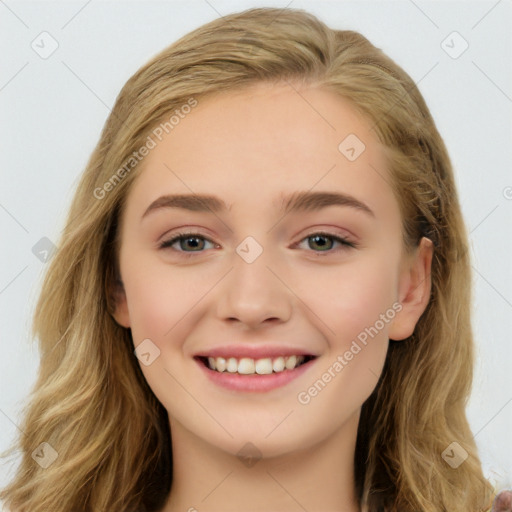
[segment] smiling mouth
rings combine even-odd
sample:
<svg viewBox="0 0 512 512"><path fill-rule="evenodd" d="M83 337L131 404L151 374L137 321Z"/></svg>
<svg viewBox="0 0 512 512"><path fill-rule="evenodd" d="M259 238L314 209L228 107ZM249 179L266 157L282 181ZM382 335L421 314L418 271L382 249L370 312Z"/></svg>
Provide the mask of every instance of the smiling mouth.
<svg viewBox="0 0 512 512"><path fill-rule="evenodd" d="M291 356L282 356L271 358L251 359L253 358L229 358L197 356L196 358L207 368L218 373L227 373L243 375L269 375L275 373L280 373L293 370L316 358L316 356L302 355L293 355Z"/></svg>

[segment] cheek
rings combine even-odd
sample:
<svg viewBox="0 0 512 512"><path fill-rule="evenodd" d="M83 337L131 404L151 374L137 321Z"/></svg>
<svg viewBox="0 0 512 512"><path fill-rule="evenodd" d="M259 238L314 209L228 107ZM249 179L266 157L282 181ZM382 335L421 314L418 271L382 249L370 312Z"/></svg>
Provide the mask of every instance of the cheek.
<svg viewBox="0 0 512 512"><path fill-rule="evenodd" d="M186 382L186 377L180 373L183 363L181 351L184 334L183 329L189 328L187 314L197 299L197 293L186 287L176 271L171 276L157 266L146 263L139 265L135 261L126 266L124 280L131 323L131 331L134 348L147 339L151 340L151 363L146 365L139 361L141 370L149 386L157 398L167 410L179 410L183 407L190 407L189 399L179 382Z"/></svg>
<svg viewBox="0 0 512 512"><path fill-rule="evenodd" d="M162 290L145 282L134 283L126 284L125 287L128 299L128 304L130 316L132 337L135 345L144 339L148 338L152 340L155 344L160 345L159 341L163 336L172 326L172 316L169 310L170 306L170 301L166 300Z"/></svg>
<svg viewBox="0 0 512 512"><path fill-rule="evenodd" d="M204 277L199 271L181 268L162 262L160 258L150 253L126 246L124 255L121 256L121 263L122 273L132 328L132 333L136 333L140 336L162 338L176 322L186 314L207 290ZM138 339L134 336L134 343Z"/></svg>
<svg viewBox="0 0 512 512"><path fill-rule="evenodd" d="M328 346L324 364L315 371L310 380L310 387L302 390L303 394L297 397L302 406L311 402L311 407L305 407L310 413L314 411L320 419L327 411L341 422L346 411L356 410L373 391L383 368L388 348L388 330L396 313L394 307L397 274L387 259L381 253L358 259L353 265L333 267L328 272L316 274L301 290L301 297L315 315L310 316L312 322L317 314L315 323L324 335ZM336 403L344 403L343 407L339 409L332 407Z"/></svg>
<svg viewBox="0 0 512 512"><path fill-rule="evenodd" d="M322 330L328 345L328 349L323 362L311 375L307 385L296 397L304 414L311 418L319 418L314 422L322 422L326 418L330 418L328 425L319 425L325 428L343 423L347 417L359 408L372 393L382 372L388 349L388 331L390 324L396 313L393 307L393 285L392 272L383 273L377 264L372 272L366 267L366 272L357 273L351 272L340 276L339 285L333 286L332 280L326 281L326 285L330 283L329 293L325 293L321 299L310 298L311 310L319 311L323 326Z"/></svg>
<svg viewBox="0 0 512 512"><path fill-rule="evenodd" d="M384 336L387 334L388 322L381 323L382 314L389 316L394 313L392 306L395 300L396 280L396 273L393 267L383 263L384 257L362 257L350 265L333 266L320 272L303 273L296 287L300 290L298 294L311 311L315 313L324 325L322 329L327 339L332 341L341 349L360 334L378 322L377 326Z"/></svg>

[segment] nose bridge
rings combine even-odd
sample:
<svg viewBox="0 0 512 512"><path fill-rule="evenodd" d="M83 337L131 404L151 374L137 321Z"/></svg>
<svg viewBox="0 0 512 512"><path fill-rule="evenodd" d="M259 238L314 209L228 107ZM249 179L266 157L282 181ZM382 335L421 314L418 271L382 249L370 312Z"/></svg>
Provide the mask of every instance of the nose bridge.
<svg viewBox="0 0 512 512"><path fill-rule="evenodd" d="M220 319L236 319L243 323L256 325L268 319L277 319L285 321L289 318L292 306L290 298L290 293L281 281L275 275L278 265L272 259L272 250L266 248L253 237L248 235L236 248L233 257L233 267L226 279L220 294L217 313Z"/></svg>

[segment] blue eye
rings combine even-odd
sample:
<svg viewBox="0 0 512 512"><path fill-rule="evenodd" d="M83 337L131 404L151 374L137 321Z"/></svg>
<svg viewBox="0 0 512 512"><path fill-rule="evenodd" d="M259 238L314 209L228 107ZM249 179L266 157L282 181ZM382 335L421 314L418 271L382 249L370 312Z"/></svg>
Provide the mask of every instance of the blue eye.
<svg viewBox="0 0 512 512"><path fill-rule="evenodd" d="M172 248L176 243L180 248L174 251L186 253L188 257L195 252L203 252L205 241L215 246L213 242L197 233L179 233L171 239L162 242L159 246L160 249ZM324 253L331 253L350 248L355 248L357 245L342 237L327 233L321 232L316 232L302 239L300 243L306 240L312 240L314 244L318 245L321 249L313 251L321 255ZM333 243L341 244L338 249L332 250ZM332 240L332 243L326 242L324 240ZM311 247L311 243L308 245Z"/></svg>

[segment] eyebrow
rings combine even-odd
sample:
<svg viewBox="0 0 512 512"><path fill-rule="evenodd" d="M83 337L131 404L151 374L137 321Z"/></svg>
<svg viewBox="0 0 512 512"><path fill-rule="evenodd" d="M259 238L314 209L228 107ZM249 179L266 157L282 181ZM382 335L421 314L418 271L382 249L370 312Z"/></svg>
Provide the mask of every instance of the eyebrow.
<svg viewBox="0 0 512 512"><path fill-rule="evenodd" d="M372 217L375 217L374 212L363 202L350 195L344 193L300 191L285 196L281 195L280 199L282 203L277 202L277 205L280 209L281 213L317 211L330 206L341 206L350 207L363 212ZM198 212L205 212L220 213L230 210L232 205L228 207L226 203L216 196L204 194L180 194L178 195L165 195L160 197L151 203L145 211L141 218L146 217L150 212L165 208L175 208Z"/></svg>

